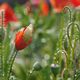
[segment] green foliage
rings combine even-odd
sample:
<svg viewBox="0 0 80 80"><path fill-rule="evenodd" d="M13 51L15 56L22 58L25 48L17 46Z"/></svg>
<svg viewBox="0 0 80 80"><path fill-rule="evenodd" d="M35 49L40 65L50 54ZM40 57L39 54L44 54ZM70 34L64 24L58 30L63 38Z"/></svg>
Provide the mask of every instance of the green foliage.
<svg viewBox="0 0 80 80"><path fill-rule="evenodd" d="M0 76L0 80L9 80L9 77L10 79L11 80L52 80L55 78L55 79L64 80L79 80L80 78L80 49L79 51L80 45L80 26L79 28L80 16L78 12L75 16L74 13L73 9L72 11L73 15L71 15L71 19L69 19L68 14L64 14L63 12L58 14L51 12L52 14L47 15L49 16L41 16L40 17L39 12L34 11L31 15L26 15L28 14L24 13L24 6L17 5L15 8L15 10L16 14L22 16L18 19L20 19L21 24L20 28L28 25L31 23L34 25L33 40L32 44L23 50L18 52L16 57L15 49L13 44L11 44L13 39L14 42L14 38L13 33L15 36L15 32L18 30L12 31L10 29L10 24L6 30L6 37L3 43L0 44L0 61L2 60L2 62L0 62ZM58 64L60 68L56 74L56 79L54 76L51 71L51 64ZM37 65L37 68L36 66L34 71L33 68L34 70L34 66L33 66L36 61L40 63L40 64ZM15 59L14 66L13 64L14 58ZM54 71L57 72L57 69L52 70ZM15 78L11 79L13 77ZM2 58L3 56L3 60ZM77 18L74 18L75 17ZM1 66L2 65L4 66Z"/></svg>

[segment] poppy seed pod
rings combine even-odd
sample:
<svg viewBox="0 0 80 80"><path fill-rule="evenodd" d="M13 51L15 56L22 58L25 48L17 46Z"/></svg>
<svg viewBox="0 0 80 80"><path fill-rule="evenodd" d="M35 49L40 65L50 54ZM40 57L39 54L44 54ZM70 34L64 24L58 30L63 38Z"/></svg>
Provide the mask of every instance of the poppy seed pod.
<svg viewBox="0 0 80 80"><path fill-rule="evenodd" d="M21 50L28 46L32 41L32 37L33 27L31 23L28 27L23 28L19 31L17 32L15 40L15 46L17 50Z"/></svg>
<svg viewBox="0 0 80 80"><path fill-rule="evenodd" d="M59 72L59 68L60 70L59 65L55 64L51 64L51 72L55 75L53 76L57 76Z"/></svg>
<svg viewBox="0 0 80 80"><path fill-rule="evenodd" d="M36 71L40 71L42 68L41 64L39 62L35 62L33 66L33 70Z"/></svg>

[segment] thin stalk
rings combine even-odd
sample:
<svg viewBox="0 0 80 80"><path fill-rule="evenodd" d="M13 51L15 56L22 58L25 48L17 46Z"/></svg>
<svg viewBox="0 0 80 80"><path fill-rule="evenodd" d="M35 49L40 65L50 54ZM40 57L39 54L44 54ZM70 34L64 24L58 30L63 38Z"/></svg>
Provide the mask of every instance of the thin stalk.
<svg viewBox="0 0 80 80"><path fill-rule="evenodd" d="M74 66L73 64L74 68L74 76L73 80L75 80L76 68L75 64L76 66L75 59L75 51L76 43L76 39L74 43L74 48L72 50L72 54L73 62Z"/></svg>
<svg viewBox="0 0 80 80"><path fill-rule="evenodd" d="M70 55L73 54L72 49L73 51L72 39L72 34L70 34L70 28L73 27L71 26L75 24L72 22L68 24L67 29L67 35L69 44L68 55L68 63L69 61L68 65L69 63L68 67L70 65L71 67L72 64L70 58L71 60L70 56L71 57ZM72 54L70 54L70 53L71 53Z"/></svg>
<svg viewBox="0 0 80 80"><path fill-rule="evenodd" d="M3 58L2 55L3 57L2 53L3 55L2 50L2 43L0 43L0 77L3 76Z"/></svg>
<svg viewBox="0 0 80 80"><path fill-rule="evenodd" d="M14 52L10 60L9 67L8 76L8 80L9 80L12 69L13 64L16 57L18 51L14 49Z"/></svg>
<svg viewBox="0 0 80 80"><path fill-rule="evenodd" d="M2 73L3 75L4 77L4 54L3 49L4 51L3 46L3 41L2 43L2 65L3 69L2 67L3 71ZM2 30L4 26L3 22L4 24L4 11L2 11ZM3 34L3 29L2 32Z"/></svg>
<svg viewBox="0 0 80 80"><path fill-rule="evenodd" d="M28 79L25 80L29 80L31 76L33 73L34 69L32 69L29 73Z"/></svg>
<svg viewBox="0 0 80 80"><path fill-rule="evenodd" d="M3 27L4 23L3 25L4 21L4 12L2 10L2 29Z"/></svg>
<svg viewBox="0 0 80 80"><path fill-rule="evenodd" d="M74 20L68 25L67 30L67 34L70 46L71 50L73 63L74 69L74 75L73 79L75 80L76 69L75 64L76 66L75 61L75 50L76 44L76 40L74 38L74 44L72 46L72 42L74 33L74 27L75 25L80 33L80 29L78 24L76 23L75 22L75 17ZM71 36L69 36L69 31L71 26L72 26L71 31ZM74 17L74 16L73 15L73 17Z"/></svg>
<svg viewBox="0 0 80 80"><path fill-rule="evenodd" d="M54 76L53 74L53 80L57 80L57 76Z"/></svg>
<svg viewBox="0 0 80 80"><path fill-rule="evenodd" d="M0 72L1 70L0 74L1 72L0 76L3 76L4 72L4 68L3 61L3 41L1 41L0 44L0 62L1 60L0 65ZM3 14L3 10L1 15L2 17L2 23L1 27L2 25L1 29L2 29L1 33L3 33L3 17L4 19Z"/></svg>
<svg viewBox="0 0 80 80"><path fill-rule="evenodd" d="M65 11L67 9L69 12L69 18L71 19L69 19L71 23L72 19L72 14L71 9L67 6L62 10Z"/></svg>

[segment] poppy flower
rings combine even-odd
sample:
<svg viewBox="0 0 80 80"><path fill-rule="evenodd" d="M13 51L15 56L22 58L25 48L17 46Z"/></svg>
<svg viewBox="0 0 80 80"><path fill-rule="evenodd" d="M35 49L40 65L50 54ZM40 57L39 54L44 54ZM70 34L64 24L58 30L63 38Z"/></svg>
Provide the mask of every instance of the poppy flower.
<svg viewBox="0 0 80 80"><path fill-rule="evenodd" d="M68 5L69 0L50 0L51 5L54 7L54 11L58 13L60 13L66 5Z"/></svg>
<svg viewBox="0 0 80 80"><path fill-rule="evenodd" d="M71 0L72 5L75 7L76 7L80 6L80 0Z"/></svg>
<svg viewBox="0 0 80 80"><path fill-rule="evenodd" d="M46 16L48 15L49 11L49 7L46 1L43 1L41 5L42 14Z"/></svg>
<svg viewBox="0 0 80 80"><path fill-rule="evenodd" d="M28 46L32 41L32 35L33 27L31 23L28 27L23 28L18 32L17 32L15 40L15 46L17 50L21 50Z"/></svg>
<svg viewBox="0 0 80 80"><path fill-rule="evenodd" d="M4 3L0 5L0 11L3 10L4 10L4 26L8 26L6 25L10 22L14 22L18 21L18 19L15 14L13 9L7 4L9 3Z"/></svg>

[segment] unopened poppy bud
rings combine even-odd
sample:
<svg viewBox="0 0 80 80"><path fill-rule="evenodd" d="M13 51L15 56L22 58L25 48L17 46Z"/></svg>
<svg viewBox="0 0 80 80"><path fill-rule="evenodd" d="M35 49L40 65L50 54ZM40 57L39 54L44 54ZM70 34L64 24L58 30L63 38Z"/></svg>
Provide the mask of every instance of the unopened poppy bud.
<svg viewBox="0 0 80 80"><path fill-rule="evenodd" d="M15 40L15 46L17 50L21 50L28 46L32 41L32 33L33 29L31 25L31 24L27 27L23 28L18 32L17 32Z"/></svg>
<svg viewBox="0 0 80 80"><path fill-rule="evenodd" d="M55 75L53 76L57 76L59 72L59 65L57 64L51 64L51 72Z"/></svg>
<svg viewBox="0 0 80 80"><path fill-rule="evenodd" d="M24 32L24 33L23 37L26 42L32 37L33 27L33 25L31 23Z"/></svg>
<svg viewBox="0 0 80 80"><path fill-rule="evenodd" d="M42 68L41 64L39 62L35 62L33 66L33 70L36 71L40 71Z"/></svg>
<svg viewBox="0 0 80 80"><path fill-rule="evenodd" d="M5 37L5 32L4 28L0 27L0 42L3 42Z"/></svg>

